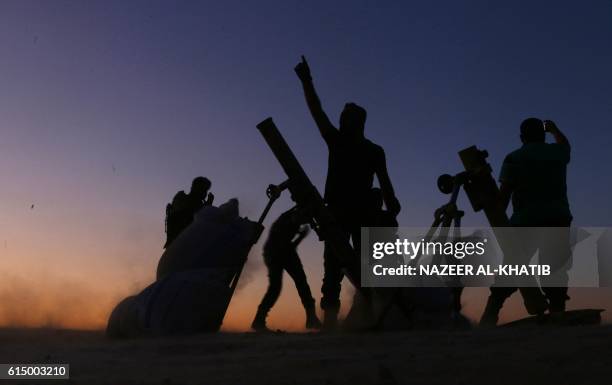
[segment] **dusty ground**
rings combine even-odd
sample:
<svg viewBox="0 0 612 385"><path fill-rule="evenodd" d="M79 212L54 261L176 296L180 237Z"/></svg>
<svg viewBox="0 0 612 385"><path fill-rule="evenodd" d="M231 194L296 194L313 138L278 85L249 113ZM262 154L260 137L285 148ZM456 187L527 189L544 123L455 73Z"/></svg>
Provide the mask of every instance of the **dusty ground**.
<svg viewBox="0 0 612 385"><path fill-rule="evenodd" d="M51 383L90 384L302 384L485 384L489 385L506 384L612 384L612 326L590 327L512 328L458 332L398 332L326 335L322 334L218 334L151 340L109 341L99 332L34 329L30 330L0 329L0 363L54 363L65 362L71 365L71 380ZM20 381L25 384L42 382Z"/></svg>

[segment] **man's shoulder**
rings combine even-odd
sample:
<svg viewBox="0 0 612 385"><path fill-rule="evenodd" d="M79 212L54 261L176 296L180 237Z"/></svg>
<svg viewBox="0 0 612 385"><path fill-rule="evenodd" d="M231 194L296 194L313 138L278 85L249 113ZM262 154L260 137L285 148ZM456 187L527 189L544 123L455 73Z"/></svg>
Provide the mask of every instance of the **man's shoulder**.
<svg viewBox="0 0 612 385"><path fill-rule="evenodd" d="M175 200L177 198L179 199L188 197L187 196L187 192L186 194L184 190L179 190L174 196Z"/></svg>
<svg viewBox="0 0 612 385"><path fill-rule="evenodd" d="M383 157L385 153L383 147L375 143L368 139L364 139L364 144L368 149L368 150L377 155L383 155Z"/></svg>
<svg viewBox="0 0 612 385"><path fill-rule="evenodd" d="M569 144L567 143L545 143L546 149L550 152L564 157L570 153L571 149Z"/></svg>
<svg viewBox="0 0 612 385"><path fill-rule="evenodd" d="M527 144L507 155L507 159L513 161L519 161L522 159L536 160L541 159L549 160L554 159L564 159L568 157L570 149L568 145L555 143L547 143L544 142L540 143L533 143Z"/></svg>
<svg viewBox="0 0 612 385"><path fill-rule="evenodd" d="M365 145L369 146L374 148L374 147L382 149L382 147L371 140L366 138L363 138L363 143L365 143Z"/></svg>
<svg viewBox="0 0 612 385"><path fill-rule="evenodd" d="M525 151L524 147L521 147L507 154L505 158L504 159L504 163L511 162L515 162L524 156L525 152Z"/></svg>
<svg viewBox="0 0 612 385"><path fill-rule="evenodd" d="M174 196L172 200L172 205L182 204L187 201L188 197L186 193L182 190L180 191L178 191Z"/></svg>
<svg viewBox="0 0 612 385"><path fill-rule="evenodd" d="M547 150L548 143L527 143L522 145L522 146L511 152L506 156L506 159L511 160L518 160L525 157L530 157L534 154L542 153Z"/></svg>

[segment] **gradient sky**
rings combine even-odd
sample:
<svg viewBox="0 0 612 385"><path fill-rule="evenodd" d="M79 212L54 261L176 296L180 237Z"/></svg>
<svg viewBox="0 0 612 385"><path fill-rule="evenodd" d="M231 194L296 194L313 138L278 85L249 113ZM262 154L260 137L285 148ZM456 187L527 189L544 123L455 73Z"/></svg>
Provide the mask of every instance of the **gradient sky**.
<svg viewBox="0 0 612 385"><path fill-rule="evenodd" d="M238 196L243 214L256 219L266 203L265 186L284 180L282 172L254 125L271 115L314 183L322 190L328 152L310 117L293 67L302 53L309 58L316 86L331 120L336 121L345 101L354 101L368 108L366 135L386 149L390 173L403 208L398 221L405 226L427 226L444 197L434 188L438 174L461 171L456 151L473 144L488 150L496 174L505 154L519 145L518 124L529 115L555 120L573 144L573 159L568 171L570 202L577 226L607 226L611 225L612 101L612 1L571 2L405 1L293 2L118 1L0 1L0 311L0 324L102 327L115 301L146 286L152 279L164 239L163 222L165 204L197 174L210 177L218 203ZM246 329L265 288L266 278L256 246L248 270L226 320L226 329ZM297 330L304 321L293 286L288 280L283 297L271 316L272 326ZM322 271L321 247L313 236L302 247L302 254L317 302ZM575 296L574 305L612 306L611 292L591 291ZM471 316L479 312L486 291L471 290L464 299ZM473 226L484 224L484 215L472 213L464 199L460 202L469 213L463 223ZM271 212L271 219L291 204L285 196ZM510 318L524 314L517 308Z"/></svg>

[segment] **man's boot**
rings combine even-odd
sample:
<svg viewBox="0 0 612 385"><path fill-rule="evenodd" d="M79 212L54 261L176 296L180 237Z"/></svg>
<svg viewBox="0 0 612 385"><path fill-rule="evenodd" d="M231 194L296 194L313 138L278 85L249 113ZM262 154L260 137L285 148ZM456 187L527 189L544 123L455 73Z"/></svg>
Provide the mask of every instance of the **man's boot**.
<svg viewBox="0 0 612 385"><path fill-rule="evenodd" d="M268 311L259 307L255 317L251 325L251 328L256 331L267 331L269 330L266 325L266 319Z"/></svg>
<svg viewBox="0 0 612 385"><path fill-rule="evenodd" d="M338 326L338 309L325 309L324 312L324 318L322 328L323 331L333 331L337 330Z"/></svg>
<svg viewBox="0 0 612 385"><path fill-rule="evenodd" d="M523 287L519 289L523 298L523 301L528 314L533 315L540 316L544 314L548 308L548 302L544 295L538 287Z"/></svg>
<svg viewBox="0 0 612 385"><path fill-rule="evenodd" d="M566 308L566 301L564 300L554 300L550 302L549 308L549 312L552 313L560 313L565 312Z"/></svg>
<svg viewBox="0 0 612 385"><path fill-rule="evenodd" d="M315 308L314 305L305 308L306 312L306 328L309 329L321 329L322 325L316 314Z"/></svg>
<svg viewBox="0 0 612 385"><path fill-rule="evenodd" d="M497 325L500 310L502 309L504 301L497 298L490 294L485 309L479 323L479 327L493 327Z"/></svg>
<svg viewBox="0 0 612 385"><path fill-rule="evenodd" d="M549 288L547 293L547 297L549 301L549 313L560 313L566 311L566 301L570 299L567 295L567 288L555 288L551 289Z"/></svg>

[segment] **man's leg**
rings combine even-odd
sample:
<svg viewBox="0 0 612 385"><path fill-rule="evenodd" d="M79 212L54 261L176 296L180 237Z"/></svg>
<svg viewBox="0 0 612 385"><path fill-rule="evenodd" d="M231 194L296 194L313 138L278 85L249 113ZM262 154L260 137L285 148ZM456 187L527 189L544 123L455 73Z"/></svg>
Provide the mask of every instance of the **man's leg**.
<svg viewBox="0 0 612 385"><path fill-rule="evenodd" d="M480 326L485 327L489 327L497 325L499 314L501 310L506 299L510 297L517 289L513 287L500 287L492 286L490 289L490 295L487 302L485 309L479 323Z"/></svg>
<svg viewBox="0 0 612 385"><path fill-rule="evenodd" d="M254 330L263 330L267 329L266 324L266 318L269 311L273 306L278 298L282 287L282 277L283 271L282 266L275 264L268 264L268 271L269 283L268 288L259 306L255 317L251 326Z"/></svg>
<svg viewBox="0 0 612 385"><path fill-rule="evenodd" d="M518 288L516 286L516 280L506 277L500 275L495 277L495 283L491 286L489 297L479 324L480 326L489 327L497 325L499 314L506 299L510 297ZM502 250L503 254L503 264L512 264L525 263L521 260L516 260L522 255L519 253ZM504 239L512 239L512 236L523 235L527 233L519 233L515 233L510 229L501 232L498 236ZM513 242L520 242L524 246L528 246L530 242L526 239L513 239ZM524 250L528 253L533 254L536 249L532 251Z"/></svg>
<svg viewBox="0 0 612 385"><path fill-rule="evenodd" d="M324 320L323 329L334 329L337 325L337 318L340 307L340 300L341 282L343 278L342 266L338 257L334 252L330 244L326 241L324 249L324 274L322 288L321 287L322 297L320 305L324 312Z"/></svg>
<svg viewBox="0 0 612 385"><path fill-rule="evenodd" d="M565 303L569 298L567 295L569 278L567 273L572 264L572 255L570 243L570 221L557 223L555 225L560 227L554 227L547 230L540 249L540 253L539 264L550 264L551 275L542 277L542 288L549 302L549 306L550 312L561 312L565 311Z"/></svg>
<svg viewBox="0 0 612 385"><path fill-rule="evenodd" d="M294 252L286 258L285 269L293 280L295 284L302 303L306 312L306 328L312 329L313 328L319 328L322 326L316 315L315 306L315 301L313 297L301 262L296 252Z"/></svg>
<svg viewBox="0 0 612 385"><path fill-rule="evenodd" d="M379 321L373 311L372 301L374 288L362 287L355 291L353 297L352 305L344 321L343 327L348 330L365 330L378 325ZM361 250L361 226L352 226L350 232L352 245L355 251L352 261L353 266L351 271L358 275L352 278L361 283L361 270L360 266ZM376 291L380 294L382 291L379 287ZM364 227L367 225L364 222Z"/></svg>
<svg viewBox="0 0 612 385"><path fill-rule="evenodd" d="M544 295L539 287L531 286L529 287L521 287L519 288L521 295L523 298L523 302L528 314L533 315L542 315L548 308L548 303Z"/></svg>
<svg viewBox="0 0 612 385"><path fill-rule="evenodd" d="M523 299L523 303L529 315L542 315L548 308L548 303L545 296L540 288L536 279L532 276L514 277L517 283L524 283L524 285L519 285L519 290ZM542 234L538 227L516 227L516 233L519 237L515 240L522 245L522 251L521 258L515 261L518 264L528 264L533 263L534 257L540 246Z"/></svg>
<svg viewBox="0 0 612 385"><path fill-rule="evenodd" d="M344 276L343 268L347 268L352 271L360 272L358 260L356 262L356 266L343 266L338 256L334 253L332 245L326 241L324 252L324 275L322 289L321 307L324 311L324 319L323 328L328 330L336 328L337 324L337 318L340 307L340 300L341 282ZM356 242L359 247L360 223L357 217L349 210L329 207L337 222L343 231L344 241L349 243L353 234L357 234L357 237L353 238L353 242ZM356 280L360 277L352 277ZM352 244L354 249L355 243Z"/></svg>
<svg viewBox="0 0 612 385"><path fill-rule="evenodd" d="M510 277L498 276L495 283L491 289L491 294L489 298L483 315L480 324L483 326L491 326L496 324L498 320L498 315L506 299L517 290L517 285L523 299L524 306L529 314L535 315L544 313L547 309L547 302L536 281L533 277ZM515 227L512 233L512 240L518 248L512 252L504 253L503 259L503 263L511 265L518 264L529 264L538 249L537 234L531 229ZM524 286L520 285L524 282Z"/></svg>
<svg viewBox="0 0 612 385"><path fill-rule="evenodd" d="M566 301L571 298L567 295L568 289L567 287L543 287L543 290L549 302L549 310L551 313L558 312L564 312L566 309Z"/></svg>

